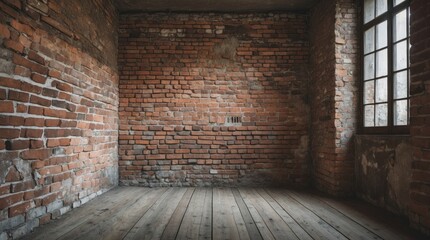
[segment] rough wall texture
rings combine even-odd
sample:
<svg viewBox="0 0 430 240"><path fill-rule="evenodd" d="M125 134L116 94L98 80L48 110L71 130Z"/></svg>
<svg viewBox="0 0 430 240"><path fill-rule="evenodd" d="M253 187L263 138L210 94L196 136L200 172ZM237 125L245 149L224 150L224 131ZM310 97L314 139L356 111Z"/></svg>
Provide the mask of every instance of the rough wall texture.
<svg viewBox="0 0 430 240"><path fill-rule="evenodd" d="M411 163L412 149L409 136L381 136L361 135L356 137L356 145L355 149L356 153L355 166L355 187L357 196L375 205L386 209L399 215L408 216L408 209L410 201L409 195L411 174Z"/></svg>
<svg viewBox="0 0 430 240"><path fill-rule="evenodd" d="M411 86L410 90L411 98L410 114L411 124L411 133L413 150L412 167L412 180L410 186L411 191L410 194L411 201L410 210L410 219L413 226L430 235L430 123L430 32L430 28L429 24L430 18L430 2L423 0L411 0L411 54L410 58L411 64Z"/></svg>
<svg viewBox="0 0 430 240"><path fill-rule="evenodd" d="M308 106L307 102L308 60L307 14L265 13L261 14L157 14L125 15L120 17L119 43L120 99L120 141L120 183L125 184L157 186L220 185L224 184L245 185L289 184L306 185L308 178Z"/></svg>
<svg viewBox="0 0 430 240"><path fill-rule="evenodd" d="M355 123L356 115L354 111L357 101L357 70L356 66L358 62L357 8L353 0L332 0L330 1L320 1L311 11L310 25L312 78L309 90L311 98L311 109L313 109L311 117L312 127L311 152L313 168L314 185L321 190L336 195L348 195L352 194L353 178L353 144L352 137L355 131Z"/></svg>
<svg viewBox="0 0 430 240"><path fill-rule="evenodd" d="M114 32L117 26L116 13L111 1L22 1L9 0L0 2L0 240L9 236L17 238L39 225L68 211L117 184L118 178L117 168L118 90L118 77L115 66L117 47Z"/></svg>

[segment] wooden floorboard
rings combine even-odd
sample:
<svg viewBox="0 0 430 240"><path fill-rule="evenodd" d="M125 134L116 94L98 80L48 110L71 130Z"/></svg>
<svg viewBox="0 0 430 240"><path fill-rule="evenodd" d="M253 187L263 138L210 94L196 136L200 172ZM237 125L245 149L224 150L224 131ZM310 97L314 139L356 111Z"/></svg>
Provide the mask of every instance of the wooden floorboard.
<svg viewBox="0 0 430 240"><path fill-rule="evenodd" d="M357 239L426 239L410 229L401 226L401 222L381 211L377 211L370 206L358 201L332 199L319 194L282 189L252 188L154 188L120 187L112 190L44 226L38 228L24 239L113 239L244 239ZM368 212L378 212L378 216L373 216Z"/></svg>

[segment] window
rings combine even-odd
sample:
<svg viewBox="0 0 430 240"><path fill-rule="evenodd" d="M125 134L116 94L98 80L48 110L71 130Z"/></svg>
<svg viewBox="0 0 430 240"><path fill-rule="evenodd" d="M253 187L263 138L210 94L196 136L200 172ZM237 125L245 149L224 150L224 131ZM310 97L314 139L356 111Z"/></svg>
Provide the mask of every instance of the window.
<svg viewBox="0 0 430 240"><path fill-rule="evenodd" d="M363 133L408 133L409 117L409 84L410 80L409 73L409 53L410 47L409 18L410 14L409 7L409 0L364 0L363 9L363 44L362 49L363 57L362 61L363 65L362 84L362 125Z"/></svg>

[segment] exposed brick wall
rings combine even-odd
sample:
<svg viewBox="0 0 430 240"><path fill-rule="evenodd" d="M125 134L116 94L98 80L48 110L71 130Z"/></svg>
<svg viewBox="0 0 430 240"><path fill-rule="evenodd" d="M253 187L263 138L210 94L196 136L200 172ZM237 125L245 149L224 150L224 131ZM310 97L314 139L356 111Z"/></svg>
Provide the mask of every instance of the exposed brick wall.
<svg viewBox="0 0 430 240"><path fill-rule="evenodd" d="M354 111L357 101L357 69L356 71L358 45L356 24L357 14L357 8L352 0L332 0L330 1L321 1L315 5L310 14L311 58L312 78L310 86L311 106L313 110L311 115L312 127L311 151L314 183L318 189L336 195L348 195L352 193L353 179L353 152L351 148L353 144L352 138L355 128L356 115Z"/></svg>
<svg viewBox="0 0 430 240"><path fill-rule="evenodd" d="M110 34L117 29L116 11L110 1L24 1L9 0L0 2L0 239L20 237L35 227L48 221L86 202L90 199L117 184L118 178L117 168L118 90L118 77L115 66L117 49L115 35Z"/></svg>
<svg viewBox="0 0 430 240"><path fill-rule="evenodd" d="M241 185L293 184L303 186L308 182L308 106L307 102L308 58L307 14L270 13L258 14L159 14L124 15L120 16L119 41L120 102L119 110L120 120L119 142L120 146L120 183L125 184L159 186L220 185L224 184ZM226 116L239 116L243 121L239 124L225 124Z"/></svg>
<svg viewBox="0 0 430 240"><path fill-rule="evenodd" d="M430 18L430 2L425 0L411 0L411 55L410 59L411 63L411 113L410 117L411 121L411 135L413 148L412 171L412 180L410 186L411 190L410 195L411 199L410 210L410 220L413 226L430 235L430 123L430 40L430 28L429 24Z"/></svg>

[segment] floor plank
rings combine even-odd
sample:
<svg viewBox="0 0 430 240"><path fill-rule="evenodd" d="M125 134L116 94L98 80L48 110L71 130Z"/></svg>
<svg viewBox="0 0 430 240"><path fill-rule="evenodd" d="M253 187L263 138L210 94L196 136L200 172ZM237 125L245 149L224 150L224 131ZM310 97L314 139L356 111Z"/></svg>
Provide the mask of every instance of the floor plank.
<svg viewBox="0 0 430 240"><path fill-rule="evenodd" d="M287 224L292 230L297 237L301 240L312 240L312 237L298 224L296 220L291 217L272 197L268 194L266 190L262 189L259 189L258 193L265 199L278 214Z"/></svg>
<svg viewBox="0 0 430 240"><path fill-rule="evenodd" d="M186 190L185 188L170 188L162 195L158 199L150 209L146 211L137 223L133 227L124 239L126 240L137 239L160 239L167 224L172 215L180 201Z"/></svg>
<svg viewBox="0 0 430 240"><path fill-rule="evenodd" d="M222 188L214 188L213 191L213 239L250 239L248 235L244 221L241 215L233 195L230 189Z"/></svg>
<svg viewBox="0 0 430 240"><path fill-rule="evenodd" d="M212 239L212 189L208 188L197 188L194 193L190 201L189 207L186 212L182 222L176 239Z"/></svg>
<svg viewBox="0 0 430 240"><path fill-rule="evenodd" d="M345 236L350 239L376 239L380 240L381 238L367 229L344 215L343 215L336 211L326 204L311 196L305 193L296 192L285 190L287 194L301 204L306 208L312 212L317 215L334 228L335 228Z"/></svg>
<svg viewBox="0 0 430 240"><path fill-rule="evenodd" d="M304 207L299 203L287 195L281 190L272 190L268 192L283 208L288 214L294 218L297 222L312 238L317 239L328 239L326 240L335 239L348 239L333 228L319 217Z"/></svg>
<svg viewBox="0 0 430 240"><path fill-rule="evenodd" d="M148 191L145 189L134 187L127 188L116 188L89 202L83 206L75 209L60 218L41 228L37 228L30 236L26 236L24 239L40 240L49 239L58 239L74 229L77 229L81 225L102 214L110 209L117 204L124 203L138 196L143 192Z"/></svg>
<svg viewBox="0 0 430 240"><path fill-rule="evenodd" d="M263 239L252 217L250 212L238 190L239 189L233 188L232 191L234 197L242 217L245 223L246 228L248 232L248 235L254 240L261 240Z"/></svg>
<svg viewBox="0 0 430 240"><path fill-rule="evenodd" d="M28 235L23 239L101 239L105 240L124 239L276 239L378 239L426 239L412 230L406 231L400 230L401 222L373 207L358 201L332 199L315 193L280 189L248 188L155 188L121 187L112 190L46 225L36 229L34 233ZM379 216L372 216L373 211Z"/></svg>
<svg viewBox="0 0 430 240"><path fill-rule="evenodd" d="M190 200L195 190L195 188L188 188L186 193L184 194L182 198L171 217L162 235L161 239L166 240L175 239L176 237L184 216L190 202Z"/></svg>
<svg viewBox="0 0 430 240"><path fill-rule="evenodd" d="M387 213L382 210L372 206L367 206L361 202L358 202L358 200L347 200L340 202L327 197L322 196L313 194L313 198L314 197L324 202L331 207L340 213L346 216L359 224L365 227L383 239L391 239L395 240L406 239L422 239L422 236L418 235L410 229L405 227L408 223L403 223L399 224L397 220L396 223L393 223L392 218L396 218L396 216L387 217ZM381 218L379 217L384 216Z"/></svg>

